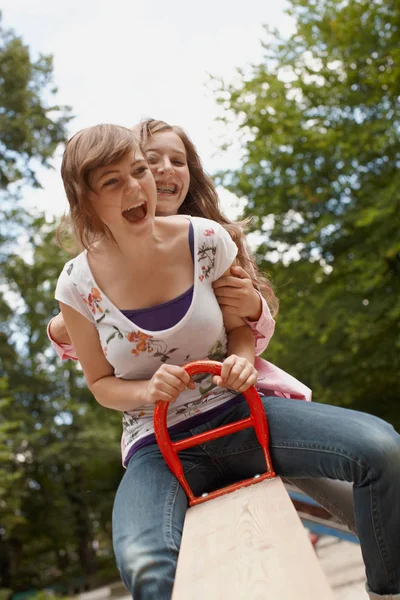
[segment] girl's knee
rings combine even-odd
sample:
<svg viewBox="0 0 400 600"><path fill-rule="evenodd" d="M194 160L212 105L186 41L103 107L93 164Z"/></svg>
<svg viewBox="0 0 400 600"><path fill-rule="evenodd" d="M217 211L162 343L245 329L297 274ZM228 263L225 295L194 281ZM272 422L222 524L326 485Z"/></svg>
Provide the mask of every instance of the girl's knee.
<svg viewBox="0 0 400 600"><path fill-rule="evenodd" d="M117 563L123 582L132 595L135 600L167 600L171 597L173 584L176 568L178 552L173 552L167 548L156 551L133 545L127 545L116 550L116 557Z"/></svg>
<svg viewBox="0 0 400 600"><path fill-rule="evenodd" d="M400 477L400 436L394 431L393 435L387 434L381 437L381 439L375 445L373 452L376 463L387 470L393 473L397 473Z"/></svg>
<svg viewBox="0 0 400 600"><path fill-rule="evenodd" d="M378 418L371 416L369 421L367 430L363 438L363 451L364 459L375 470L383 470L389 473L396 473L400 475L400 436L390 424Z"/></svg>

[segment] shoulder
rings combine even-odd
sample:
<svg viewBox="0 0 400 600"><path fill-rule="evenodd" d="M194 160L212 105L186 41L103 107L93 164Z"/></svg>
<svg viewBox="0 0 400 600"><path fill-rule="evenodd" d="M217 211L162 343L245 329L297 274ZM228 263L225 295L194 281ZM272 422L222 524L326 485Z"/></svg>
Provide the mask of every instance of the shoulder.
<svg viewBox="0 0 400 600"><path fill-rule="evenodd" d="M199 240L203 240L208 243L216 245L218 247L229 247L236 248L236 245L228 231L224 227L224 226L217 222L212 220L200 217L191 217L191 221L195 230L197 231Z"/></svg>
<svg viewBox="0 0 400 600"><path fill-rule="evenodd" d="M84 254L84 251L78 255L67 262L64 266L59 276L59 282L62 281L70 282L72 284L76 277L82 270L86 261Z"/></svg>
<svg viewBox="0 0 400 600"><path fill-rule="evenodd" d="M205 229L208 228L208 229L213 228L218 230L219 229L223 227L218 223L217 222L207 218L194 216L189 216L191 217L188 217L193 224L198 227L201 227Z"/></svg>
<svg viewBox="0 0 400 600"><path fill-rule="evenodd" d="M210 277L211 282L217 280L232 264L236 257L238 248L232 239L230 235L221 224L208 219L196 217L192 217L193 226L197 233L197 258L205 277Z"/></svg>
<svg viewBox="0 0 400 600"><path fill-rule="evenodd" d="M82 253L66 263L58 279L55 291L55 298L59 301L69 306L77 311L93 322L91 302L91 298L94 289L90 290L90 279L85 268L87 262L84 253Z"/></svg>
<svg viewBox="0 0 400 600"><path fill-rule="evenodd" d="M230 237L229 234L221 224L215 221L201 217L190 217L190 221L192 222L194 228L200 232L206 237L222 237L226 236Z"/></svg>
<svg viewBox="0 0 400 600"><path fill-rule="evenodd" d="M83 291L85 284L88 280L87 272L85 270L85 265L87 262L83 252L66 263L65 264L58 278L56 286L56 298L61 301L64 294L70 295L75 290L76 292Z"/></svg>
<svg viewBox="0 0 400 600"><path fill-rule="evenodd" d="M169 237L172 234L179 234L180 232L184 232L188 230L190 221L189 217L185 215L176 215L170 216L156 217L156 226L158 231L166 233Z"/></svg>

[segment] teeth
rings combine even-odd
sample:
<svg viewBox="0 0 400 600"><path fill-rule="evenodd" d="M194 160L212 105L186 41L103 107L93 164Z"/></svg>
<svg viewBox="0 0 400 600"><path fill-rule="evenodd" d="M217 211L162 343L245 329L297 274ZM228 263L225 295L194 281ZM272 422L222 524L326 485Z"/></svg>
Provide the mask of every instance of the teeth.
<svg viewBox="0 0 400 600"><path fill-rule="evenodd" d="M177 186L175 185L157 185L157 192L162 193L175 193L177 189Z"/></svg>
<svg viewBox="0 0 400 600"><path fill-rule="evenodd" d="M123 212L127 212L135 208L137 208L143 205L144 205L144 201L141 202L133 205L132 205L128 208L123 210Z"/></svg>

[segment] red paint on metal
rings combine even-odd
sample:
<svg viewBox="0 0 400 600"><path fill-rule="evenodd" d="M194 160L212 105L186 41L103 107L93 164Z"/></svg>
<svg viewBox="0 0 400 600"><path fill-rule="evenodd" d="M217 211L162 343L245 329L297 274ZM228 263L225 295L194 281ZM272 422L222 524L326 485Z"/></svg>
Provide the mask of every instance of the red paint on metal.
<svg viewBox="0 0 400 600"><path fill-rule="evenodd" d="M267 419L262 402L256 389L252 387L243 393L249 405L250 411L250 417L177 442L172 442L167 427L167 414L169 403L164 401L157 402L154 412L154 425L155 435L161 452L170 469L178 479L188 498L190 506L198 504L234 491L242 487L249 486L269 478L276 477L273 469L268 446L269 442L269 436ZM248 479L209 493L205 496L195 497L185 478L181 462L177 452L238 431L249 427L254 427L259 442L263 450L267 471L256 478ZM189 375L206 372L219 375L221 371L222 364L215 361L196 361L183 366Z"/></svg>

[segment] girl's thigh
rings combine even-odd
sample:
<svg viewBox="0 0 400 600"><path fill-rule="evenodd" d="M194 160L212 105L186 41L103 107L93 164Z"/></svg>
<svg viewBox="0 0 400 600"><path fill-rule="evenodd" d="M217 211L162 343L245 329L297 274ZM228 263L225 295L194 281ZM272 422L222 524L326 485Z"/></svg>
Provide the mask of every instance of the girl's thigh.
<svg viewBox="0 0 400 600"><path fill-rule="evenodd" d="M289 478L315 477L355 481L361 476L360 470L375 461L386 461L389 465L395 451L399 448L399 437L391 425L380 419L369 414L329 405L274 398L262 398L269 425L271 459L276 473ZM208 452L216 457L233 478L246 478L265 471L265 462L253 429L250 428L229 436L210 442L206 446ZM244 401L223 416L223 424L244 418L249 415L248 404Z"/></svg>
<svg viewBox="0 0 400 600"><path fill-rule="evenodd" d="M113 543L116 560L123 582L135 600L170 600L171 596L187 503L186 496L164 461L157 447L150 446L140 450L132 457L116 494L113 512Z"/></svg>
<svg viewBox="0 0 400 600"><path fill-rule="evenodd" d="M113 540L118 560L120 554L146 554L152 551L158 551L163 547L168 551L178 551L187 504L186 496L169 469L157 448L151 445L138 451L132 458L119 486L115 499L113 513Z"/></svg>
<svg viewBox="0 0 400 600"><path fill-rule="evenodd" d="M170 599L181 540L184 521L188 504L185 493L163 459L157 446L153 445L141 449L132 457L116 494L113 512L113 542L117 564L126 587L136 600L159 600ZM221 476L220 471L201 448L194 448L180 453L183 468L189 484L196 495L216 486Z"/></svg>
<svg viewBox="0 0 400 600"><path fill-rule="evenodd" d="M324 508L337 520L348 527L350 531L357 535L355 523L354 506L354 499L353 484L350 482L333 480L325 478L309 477L307 478L301 478L287 479L286 481L290 483L315 500L318 504Z"/></svg>

